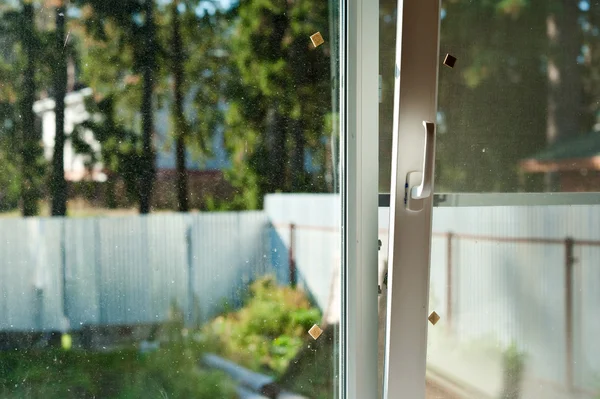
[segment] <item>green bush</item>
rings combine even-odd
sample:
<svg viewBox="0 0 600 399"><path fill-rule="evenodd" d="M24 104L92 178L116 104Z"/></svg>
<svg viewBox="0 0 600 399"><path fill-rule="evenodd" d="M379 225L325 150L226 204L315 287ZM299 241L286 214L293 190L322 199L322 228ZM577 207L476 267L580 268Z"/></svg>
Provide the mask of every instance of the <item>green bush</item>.
<svg viewBox="0 0 600 399"><path fill-rule="evenodd" d="M299 351L310 327L322 318L319 309L312 307L303 291L277 285L273 277L269 276L253 282L250 288L250 294L243 308L236 312L232 312L218 317L204 327L202 331L207 347L241 365L254 370L276 375L280 375Z"/></svg>
<svg viewBox="0 0 600 399"><path fill-rule="evenodd" d="M513 343L506 350L503 355L504 371L504 382L503 391L501 395L501 399L518 399L521 395L521 386L525 364L525 354L518 349L517 345Z"/></svg>

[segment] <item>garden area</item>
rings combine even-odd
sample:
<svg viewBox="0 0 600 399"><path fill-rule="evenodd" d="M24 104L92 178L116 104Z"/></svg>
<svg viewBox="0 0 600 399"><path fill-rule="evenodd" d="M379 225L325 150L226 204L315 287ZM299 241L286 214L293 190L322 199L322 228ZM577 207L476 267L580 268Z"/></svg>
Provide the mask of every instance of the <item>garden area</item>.
<svg viewBox="0 0 600 399"><path fill-rule="evenodd" d="M264 277L252 283L242 308L225 312L204 325L196 328L185 327L183 313L173 305L169 321L155 327L146 339L134 342L130 339L115 339L112 343L93 348L83 347L81 334L63 334L58 343L42 345L24 345L0 352L0 398L238 398L235 381L224 372L209 368L201 361L204 355L211 353L227 359L243 367L270 377L283 389L315 399L333 397L333 337L326 332L316 341L306 334L309 328L322 319L320 310L312 306L304 293L297 289L277 285L273 277Z"/></svg>

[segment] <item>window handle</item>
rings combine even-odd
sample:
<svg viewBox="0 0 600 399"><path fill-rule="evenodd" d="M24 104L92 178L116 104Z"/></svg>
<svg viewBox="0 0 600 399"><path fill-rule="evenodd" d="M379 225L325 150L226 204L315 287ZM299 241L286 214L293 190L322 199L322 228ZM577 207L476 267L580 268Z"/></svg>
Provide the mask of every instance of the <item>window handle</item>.
<svg viewBox="0 0 600 399"><path fill-rule="evenodd" d="M406 192L405 197L406 208L411 211L419 211L423 209L423 201L431 196L433 191L433 185L435 157L435 123L424 121L423 125L425 129L425 138L423 158L423 165L421 171L408 173L405 188Z"/></svg>

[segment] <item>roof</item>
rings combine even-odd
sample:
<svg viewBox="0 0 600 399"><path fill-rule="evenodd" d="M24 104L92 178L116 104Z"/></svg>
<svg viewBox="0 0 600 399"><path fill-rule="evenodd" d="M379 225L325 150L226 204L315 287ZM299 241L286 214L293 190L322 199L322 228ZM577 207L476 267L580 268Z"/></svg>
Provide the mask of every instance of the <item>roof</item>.
<svg viewBox="0 0 600 399"><path fill-rule="evenodd" d="M522 161L520 167L527 172L540 172L559 171L584 169L600 169L600 131L575 136L560 140L552 144L543 150Z"/></svg>

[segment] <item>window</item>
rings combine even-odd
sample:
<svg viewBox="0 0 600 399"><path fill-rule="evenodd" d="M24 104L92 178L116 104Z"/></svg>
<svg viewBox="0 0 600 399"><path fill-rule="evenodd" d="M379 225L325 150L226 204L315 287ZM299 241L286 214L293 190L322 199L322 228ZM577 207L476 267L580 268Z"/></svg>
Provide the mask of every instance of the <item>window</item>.
<svg viewBox="0 0 600 399"><path fill-rule="evenodd" d="M376 222L362 220L376 211L376 141L372 140L376 118L377 49L363 39L376 32L377 9L368 10L356 1L267 1L139 0L13 1L0 4L0 290L0 397L82 398L95 397L235 398L252 394L273 397L284 391L312 398L369 398L376 387L376 275L374 270ZM357 328L369 319L371 329Z"/></svg>
<svg viewBox="0 0 600 399"><path fill-rule="evenodd" d="M431 44L420 36L434 30L432 5L405 5L400 12L381 1L381 55L383 87L380 114L380 142L391 143L390 114L400 120L396 144L391 148L399 155L389 169L390 146L381 146L380 191L392 193L390 210L380 209L380 228L390 231L389 251L382 247L382 265L389 253L389 287L383 291L388 306L387 351L390 373L387 386L418 397L591 398L598 396L597 323L591 315L598 298L597 250L600 240L597 226L599 198L595 170L597 146L597 92L596 88L597 6L591 2L525 2L507 1L489 2L443 1L439 10L440 32L435 74L424 68ZM430 115L436 123L435 195L431 198L432 214L428 221L427 199L421 213L408 213L402 202L407 171L422 171L423 131L406 125L426 108L402 109L402 100L410 96L422 98L433 92L423 87L427 73L430 79L439 79L437 108ZM399 92L401 100L398 114L393 115L393 74L383 63L390 64L397 14L403 18ZM443 65L447 53L457 58L454 67ZM441 318L434 324L426 319L434 312ZM432 233L422 227L431 223Z"/></svg>

